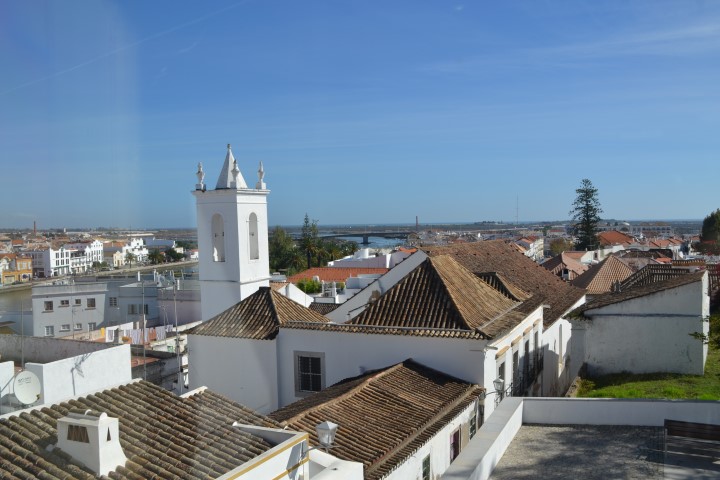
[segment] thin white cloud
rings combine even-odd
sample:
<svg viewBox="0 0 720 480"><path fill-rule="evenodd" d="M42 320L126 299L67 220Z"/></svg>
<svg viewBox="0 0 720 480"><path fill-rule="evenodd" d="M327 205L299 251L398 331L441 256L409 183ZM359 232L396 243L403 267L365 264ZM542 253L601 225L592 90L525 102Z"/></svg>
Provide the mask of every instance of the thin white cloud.
<svg viewBox="0 0 720 480"><path fill-rule="evenodd" d="M480 73L490 68L525 68L535 66L569 68L584 66L592 66L592 62L601 62L608 59L635 56L682 56L703 55L720 51L720 20L699 24L618 35L595 41L581 42L565 45L519 49L512 51L500 51L421 66L420 70L429 73L454 74L473 74Z"/></svg>
<svg viewBox="0 0 720 480"><path fill-rule="evenodd" d="M189 52L199 45L197 41L195 41L189 46L181 49L177 51L177 54L181 55Z"/></svg>
<svg viewBox="0 0 720 480"><path fill-rule="evenodd" d="M596 42L581 43L570 45L536 50L537 54L564 55L579 55L601 57L606 57L622 55L681 55L702 54L720 50L720 22L694 25L678 28L621 35Z"/></svg>
<svg viewBox="0 0 720 480"><path fill-rule="evenodd" d="M235 3L211 12L184 23L174 26L113 50L104 53L88 60L58 71L50 75L38 78L24 83L0 92L0 96L40 83L47 80L53 79L110 57L127 50L141 45L147 42L164 36L174 32L199 23L249 2L251 0L242 0Z"/></svg>

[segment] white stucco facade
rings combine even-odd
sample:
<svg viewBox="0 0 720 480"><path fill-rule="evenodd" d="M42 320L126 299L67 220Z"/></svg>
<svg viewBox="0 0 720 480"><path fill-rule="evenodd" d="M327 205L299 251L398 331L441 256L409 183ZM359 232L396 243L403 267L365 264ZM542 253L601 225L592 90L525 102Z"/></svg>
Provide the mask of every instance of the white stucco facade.
<svg viewBox="0 0 720 480"><path fill-rule="evenodd" d="M263 414L269 413L279 408L278 400L277 363L277 345L275 340L256 340L196 335L188 335L188 353L190 358L188 375L191 389L205 386Z"/></svg>
<svg viewBox="0 0 720 480"><path fill-rule="evenodd" d="M55 403L127 382L131 380L131 354L130 345L109 346L102 344L46 338L37 338L6 335L0 341L4 361L0 370L0 398L5 399L0 404L7 406L12 402L6 397L13 394L12 386L13 362L19 362L24 357L26 369L37 375L41 385L40 397L35 404ZM11 410L17 409L19 405L14 405Z"/></svg>
<svg viewBox="0 0 720 480"><path fill-rule="evenodd" d="M96 329L102 324L105 317L107 290L107 284L98 282L66 285L44 285L34 286L32 297L33 313L32 336L66 337Z"/></svg>
<svg viewBox="0 0 720 480"><path fill-rule="evenodd" d="M582 355L591 376L625 371L637 373L670 372L703 375L708 346L702 340L691 336L695 332L707 335L709 331L709 312L708 281L706 273L700 281L594 309L585 311L585 319L572 320L576 331L578 353Z"/></svg>
<svg viewBox="0 0 720 480"><path fill-rule="evenodd" d="M450 421L410 457L384 478L386 480L401 480L422 478L423 461L429 456L430 478L437 478L445 472L454 459L451 458L451 437L455 432L460 431L460 453L470 441L470 418L477 415L478 407L477 402L473 402L458 415ZM480 420L477 416L476 430L480 428Z"/></svg>
<svg viewBox="0 0 720 480"><path fill-rule="evenodd" d="M211 318L258 290L262 286L268 286L270 278L268 244L267 199L269 193L261 177L255 189L247 188L238 170L233 181L228 178L228 168L238 168L229 146L227 155L216 190L206 190L204 183L198 183L193 194L196 198L199 263L202 305L202 321Z"/></svg>

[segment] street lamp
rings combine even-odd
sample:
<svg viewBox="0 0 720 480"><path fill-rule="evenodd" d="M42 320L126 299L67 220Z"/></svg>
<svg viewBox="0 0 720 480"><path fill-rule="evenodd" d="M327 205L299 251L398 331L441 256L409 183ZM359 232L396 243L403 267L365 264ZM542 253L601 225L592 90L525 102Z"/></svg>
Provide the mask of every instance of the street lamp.
<svg viewBox="0 0 720 480"><path fill-rule="evenodd" d="M316 426L316 430L320 446L326 450L333 447L334 439L339 425L329 421L324 421Z"/></svg>
<svg viewBox="0 0 720 480"><path fill-rule="evenodd" d="M337 424L329 421L325 421L315 426L319 445L308 449L305 453L307 455L311 451L320 448L324 449L327 454L328 449L332 448L336 445L333 445L338 426Z"/></svg>
<svg viewBox="0 0 720 480"><path fill-rule="evenodd" d="M498 378L493 381L493 387L495 388L495 392L498 393L502 392L504 389L504 380L500 378Z"/></svg>

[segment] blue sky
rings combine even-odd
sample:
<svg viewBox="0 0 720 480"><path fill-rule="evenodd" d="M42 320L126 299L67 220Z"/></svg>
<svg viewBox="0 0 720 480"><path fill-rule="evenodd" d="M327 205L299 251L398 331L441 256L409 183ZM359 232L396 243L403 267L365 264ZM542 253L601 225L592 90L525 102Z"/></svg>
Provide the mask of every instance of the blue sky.
<svg viewBox="0 0 720 480"><path fill-rule="evenodd" d="M258 162L263 160L269 189L269 224L300 224L305 212L322 224L413 223L417 214L421 223L515 220L517 199L519 221L566 219L581 178L589 178L598 189L605 218L630 219L702 218L720 205L720 1L528 1L524 2L376 1L297 1L259 0L207 2L74 1L0 1L0 151L4 181L0 193L0 229L40 227L187 227L195 225L194 189L196 164L203 161L209 184L214 185L229 142L249 185L255 182Z"/></svg>

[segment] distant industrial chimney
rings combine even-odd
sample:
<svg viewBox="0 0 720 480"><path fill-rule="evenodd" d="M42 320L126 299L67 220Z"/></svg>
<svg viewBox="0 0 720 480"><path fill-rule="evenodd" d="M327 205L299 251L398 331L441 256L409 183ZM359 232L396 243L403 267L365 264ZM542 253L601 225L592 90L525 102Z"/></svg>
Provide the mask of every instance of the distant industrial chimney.
<svg viewBox="0 0 720 480"><path fill-rule="evenodd" d="M79 463L87 467L98 475L106 475L120 466L124 466L127 460L119 442L119 422L117 418L108 417L106 413L100 413L89 410L73 410L66 416L57 420L58 447Z"/></svg>
<svg viewBox="0 0 720 480"><path fill-rule="evenodd" d="M35 220L33 223L33 233L34 237L37 237L37 233L36 222Z"/></svg>

